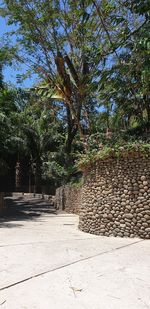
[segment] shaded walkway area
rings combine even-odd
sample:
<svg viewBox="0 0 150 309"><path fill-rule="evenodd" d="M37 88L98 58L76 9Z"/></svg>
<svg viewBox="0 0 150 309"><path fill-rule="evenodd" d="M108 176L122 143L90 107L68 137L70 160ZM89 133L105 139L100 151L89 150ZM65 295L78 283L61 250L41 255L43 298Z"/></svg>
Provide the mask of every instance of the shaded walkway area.
<svg viewBox="0 0 150 309"><path fill-rule="evenodd" d="M150 262L150 240L104 237L84 233L78 230L78 216L62 212L56 214L54 208L43 200L25 200L18 198L7 198L8 211L7 216L0 219L0 308L9 309L11 308L16 309L34 308L39 309L92 309L141 309L150 308L150 282L149 278Z"/></svg>
<svg viewBox="0 0 150 309"><path fill-rule="evenodd" d="M41 217L42 215L55 214L56 214L56 211L53 205L48 202L44 200L39 200L35 198L31 199L24 198L20 197L16 198L12 197L7 197L5 198L6 206L6 210L5 215L1 216L0 219L0 228L6 227L10 227L9 228L21 225L21 221L31 220L34 221ZM15 221L17 223L12 223Z"/></svg>

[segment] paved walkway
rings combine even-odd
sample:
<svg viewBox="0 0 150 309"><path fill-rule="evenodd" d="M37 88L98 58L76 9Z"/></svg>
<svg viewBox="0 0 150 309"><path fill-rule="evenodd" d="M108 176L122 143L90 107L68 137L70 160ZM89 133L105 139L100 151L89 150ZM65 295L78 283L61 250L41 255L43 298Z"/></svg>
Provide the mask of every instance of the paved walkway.
<svg viewBox="0 0 150 309"><path fill-rule="evenodd" d="M84 233L78 230L78 217L74 215L62 213L56 214L53 208L44 202L40 201L30 201L18 199L8 199L9 211L7 217L0 219L0 308L15 309L86 309L141 309L150 308L150 240L111 238L101 237Z"/></svg>

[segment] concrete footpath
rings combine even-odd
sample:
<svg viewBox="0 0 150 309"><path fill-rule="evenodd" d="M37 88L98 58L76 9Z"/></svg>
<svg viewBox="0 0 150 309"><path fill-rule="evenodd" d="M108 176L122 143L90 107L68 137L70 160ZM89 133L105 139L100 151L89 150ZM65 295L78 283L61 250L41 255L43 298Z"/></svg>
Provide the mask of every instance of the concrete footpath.
<svg viewBox="0 0 150 309"><path fill-rule="evenodd" d="M15 309L98 309L141 309L150 308L150 240L134 239L111 238L97 236L84 233L78 230L78 216L75 215L62 213L56 214L53 208L43 201L15 199L9 198L7 202L8 206L8 213L6 217L0 219L0 308Z"/></svg>

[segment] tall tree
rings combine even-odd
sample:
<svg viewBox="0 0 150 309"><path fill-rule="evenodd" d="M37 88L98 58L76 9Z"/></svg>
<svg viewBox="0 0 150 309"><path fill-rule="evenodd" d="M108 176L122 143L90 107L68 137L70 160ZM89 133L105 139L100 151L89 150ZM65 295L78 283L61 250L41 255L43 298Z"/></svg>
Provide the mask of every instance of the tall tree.
<svg viewBox="0 0 150 309"><path fill-rule="evenodd" d="M89 133L90 119L89 115L93 108L96 101L95 98L103 83L106 88L108 80L106 74L102 74L105 69L112 68L112 77L113 75L113 63L118 61L118 65L122 66L124 60L120 56L122 50L142 28L147 22L147 15L144 13L141 18L139 11L137 15L137 6L132 5L126 1L94 0L83 0L79 1L69 0L61 0L49 1L45 0L35 1L26 0L22 1L12 0L13 1L5 0L0 13L7 18L9 24L15 23L17 27L15 34L19 43L19 49L17 53L17 58L21 61L25 62L45 80L45 86L49 91L49 96L53 95L62 101L66 110L68 135L66 142L66 151L70 154L75 134L76 136L78 130L83 139L85 131ZM133 96L134 90L130 82L130 88L126 83L126 87ZM111 105L110 102L106 102L107 107ZM124 70L120 75L124 76Z"/></svg>
<svg viewBox="0 0 150 309"><path fill-rule="evenodd" d="M20 54L18 57L23 61L28 61L34 70L40 74L46 80L48 87L56 93L64 103L67 115L68 133L68 137L66 145L66 149L68 153L71 151L71 144L78 130L83 134L82 117L82 108L90 98L89 87L92 81L93 73L92 75L94 54L92 49L97 43L96 38L97 34L95 30L97 20L95 15L95 20L91 17L94 13L91 5L87 5L88 1L81 1L77 2L71 1L32 1L27 0L23 1L4 1L5 5L2 11L4 15L8 17L9 23L16 23L17 27L16 34L20 43ZM28 59L22 55L26 52ZM95 41L92 39L95 35ZM24 51L22 54L22 46ZM92 28L94 32L91 32Z"/></svg>

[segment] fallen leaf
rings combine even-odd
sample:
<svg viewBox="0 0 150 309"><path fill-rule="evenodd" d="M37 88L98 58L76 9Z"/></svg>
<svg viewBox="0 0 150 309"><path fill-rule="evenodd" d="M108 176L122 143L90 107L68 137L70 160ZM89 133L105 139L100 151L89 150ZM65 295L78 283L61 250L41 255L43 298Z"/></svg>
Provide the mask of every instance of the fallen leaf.
<svg viewBox="0 0 150 309"><path fill-rule="evenodd" d="M76 287L69 287L75 292L80 292L84 289L74 288Z"/></svg>

